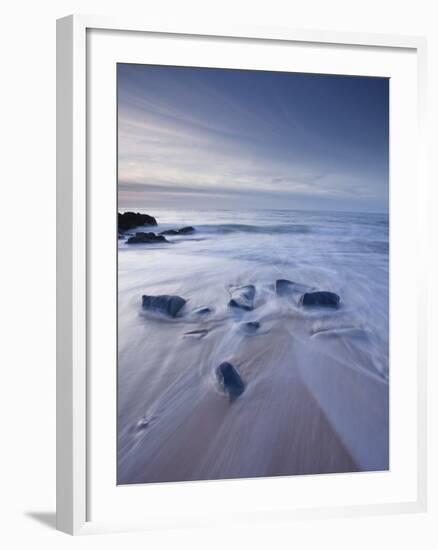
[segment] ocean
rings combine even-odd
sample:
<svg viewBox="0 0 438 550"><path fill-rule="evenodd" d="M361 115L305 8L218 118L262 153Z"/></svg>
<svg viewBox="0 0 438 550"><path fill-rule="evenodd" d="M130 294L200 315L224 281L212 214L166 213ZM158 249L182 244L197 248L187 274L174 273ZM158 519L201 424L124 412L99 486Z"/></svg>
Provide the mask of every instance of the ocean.
<svg viewBox="0 0 438 550"><path fill-rule="evenodd" d="M158 225L137 230L158 232L192 225L194 233L167 237L169 243L129 245L122 239L118 240L118 483L134 483L384 470L389 466L389 227L387 214L269 210L224 210L184 211L135 209L156 217ZM276 296L275 281L284 278L313 289L334 292L340 296L339 309L303 308L299 300ZM215 368L224 361L232 363L242 375L246 391L231 405L218 384ZM188 302L174 320L142 309L141 296L171 294L183 297ZM255 285L254 310L245 311L227 306L233 286ZM206 319L195 312L200 308L210 308ZM259 323L257 330L249 332L247 323Z"/></svg>

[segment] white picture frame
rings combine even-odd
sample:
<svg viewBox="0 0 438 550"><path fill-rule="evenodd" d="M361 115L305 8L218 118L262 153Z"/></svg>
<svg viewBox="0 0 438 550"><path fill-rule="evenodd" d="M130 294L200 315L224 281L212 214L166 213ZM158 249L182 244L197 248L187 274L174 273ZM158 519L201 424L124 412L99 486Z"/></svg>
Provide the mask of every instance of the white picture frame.
<svg viewBox="0 0 438 550"><path fill-rule="evenodd" d="M411 122L418 127L418 133L410 137L409 146L415 145L410 162L410 173L415 179L411 186L417 202L418 229L414 229L412 245L417 247L418 261L409 276L418 283L413 306L416 311L415 340L405 362L415 355L414 374L409 413L415 420L411 436L416 442L409 468L414 480L404 498L386 496L378 501L345 503L328 506L321 502L300 506L286 504L266 511L255 506L236 517L236 521L314 517L328 517L338 515L374 514L422 511L426 509L426 365L425 350L426 318L425 258L426 206L425 149L423 132L425 113L425 40L417 37L341 33L322 31L262 28L177 28L165 25L157 29L137 20L75 15L58 20L57 25L57 528L67 533L76 534L189 525L209 525L218 522L215 510L207 511L201 516L184 491L193 491L197 498L207 498L210 491L220 491L223 483L225 499L231 482L199 482L175 489L175 484L154 488L154 497L159 501L159 490L168 499L175 495L175 508L168 514L158 504L155 517L119 517L116 507L95 519L89 513L91 508L90 485L92 481L92 448L96 430L90 430L90 414L95 396L90 387L92 354L90 350L91 339L89 314L91 295L89 230L93 225L90 203L90 183L92 175L90 168L89 116L90 71L95 67L90 62L90 31L176 38L191 40L252 41L269 45L290 44L366 48L375 55L386 52L408 52L415 57L415 78L408 76L419 105ZM259 480L239 481L242 492L274 494L282 481L279 477L272 486L253 485ZM178 502L182 497L187 504L178 520ZM140 485L128 498L136 499L143 489ZM170 45L166 51L171 57L174 46ZM401 197L397 207L401 210L404 204ZM329 481L332 490L337 480ZM311 482L301 478L300 484Z"/></svg>

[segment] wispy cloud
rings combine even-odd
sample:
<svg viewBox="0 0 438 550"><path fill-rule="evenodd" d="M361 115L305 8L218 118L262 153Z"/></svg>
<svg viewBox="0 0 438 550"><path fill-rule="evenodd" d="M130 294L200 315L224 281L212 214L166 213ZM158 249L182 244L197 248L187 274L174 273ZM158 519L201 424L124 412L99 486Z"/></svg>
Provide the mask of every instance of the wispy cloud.
<svg viewBox="0 0 438 550"><path fill-rule="evenodd" d="M119 201L122 206L144 206L151 202L162 207L178 206L190 200L193 205L217 207L251 195L251 204L261 207L268 202L272 206L286 204L299 207L325 204L329 207L385 209L387 201L387 136L379 136L381 151L361 133L356 134L367 115L358 111L361 105L354 104L352 109L336 101L341 114L338 128L332 111L328 116L319 105L312 105L312 97L306 102L301 89L295 94L294 75L284 75L285 82L272 80L272 73L249 74L238 71L217 71L122 65L119 69ZM385 124L377 119L375 128L368 130L372 135L386 132ZM319 95L325 81L318 80L314 85ZM312 91L311 82L306 81L306 90ZM383 85L381 102L385 103L385 89ZM353 120L346 119L345 110Z"/></svg>

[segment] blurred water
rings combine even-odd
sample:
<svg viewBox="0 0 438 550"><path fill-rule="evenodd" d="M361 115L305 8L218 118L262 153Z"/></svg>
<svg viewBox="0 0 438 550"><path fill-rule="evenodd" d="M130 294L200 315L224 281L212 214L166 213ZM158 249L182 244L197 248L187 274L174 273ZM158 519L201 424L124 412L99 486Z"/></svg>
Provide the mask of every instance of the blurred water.
<svg viewBox="0 0 438 550"><path fill-rule="evenodd" d="M249 365L247 378L262 383L263 373L250 368L252 354L261 352L242 330L242 321L262 321L261 334L283 330L309 345L311 350L330 355L347 369L354 369L377 379L387 388L388 370L388 270L389 254L388 215L380 214L289 211L194 211L146 210L159 221L158 227L144 229L157 232L189 225L197 230L191 235L167 237L169 244L131 245L119 240L118 316L119 342L119 479L123 482L180 479L183 474L138 474L146 470L145 461L158 460L165 438L177 436L179 423L208 392L215 392L214 367L224 360L234 360L246 350L241 362ZM359 437L329 399L322 392L318 370L306 370L300 377L308 386L358 463L366 470L367 464L385 464L387 460L387 433L386 402L381 404L383 412L381 446L372 457ZM341 298L341 308L336 312L304 311L296 304L279 302L273 289L277 278L286 278L318 289L336 292ZM182 316L172 321L141 311L141 294L178 294L188 301ZM227 307L229 286L249 283L256 285L256 308L244 315ZM193 479L229 476L227 468L217 470L200 466L182 478ZM209 306L214 311L207 321L201 323L193 310L203 306ZM208 336L195 341L185 333L202 327ZM132 427L146 416L147 436ZM223 464L231 464L231 452L237 464L236 451L230 451ZM276 377L286 376L281 364L276 371ZM334 334L337 344L327 343ZM373 421L364 419L364 426ZM248 476L253 471L248 464Z"/></svg>
<svg viewBox="0 0 438 550"><path fill-rule="evenodd" d="M388 358L388 271L389 249L388 218L387 214L334 213L273 210L275 211L190 211L182 213L175 211L147 211L157 218L159 226L150 230L158 231L188 225L196 226L196 233L184 236L166 237L175 245L159 247L144 245L140 251L120 242L120 277L125 285L126 267L135 280L135 272L142 267L145 252L157 268L159 272L149 273L141 280L159 286L165 272L173 271L173 266L178 264L178 274L173 272L175 288L182 289L184 278L189 278L192 271L208 280L216 275L209 264L209 259L215 260L219 278L227 271L227 279L232 277L230 270L236 269L236 281L243 262L252 270L269 267L275 278L286 278L338 293L344 305L372 335L372 353L383 371L387 370ZM259 284L274 283L272 278L258 280ZM213 296L209 299L215 304L216 300Z"/></svg>

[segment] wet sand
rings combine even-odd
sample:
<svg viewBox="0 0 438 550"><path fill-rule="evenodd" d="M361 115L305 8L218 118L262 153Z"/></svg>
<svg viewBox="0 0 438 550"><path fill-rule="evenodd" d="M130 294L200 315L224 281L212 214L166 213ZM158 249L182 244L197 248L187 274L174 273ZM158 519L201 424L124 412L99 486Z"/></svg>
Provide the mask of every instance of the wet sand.
<svg viewBox="0 0 438 550"><path fill-rule="evenodd" d="M333 330L333 315L302 316L289 300L275 296L271 288L260 294L256 309L252 312L232 311L226 308L228 292L222 287L224 309L201 321L190 313L190 303L181 318L172 320L138 313L129 333L132 341L141 342L142 349L130 352L129 342L119 354L119 484L138 483L364 471L386 469L388 465L388 382L375 368L363 348L366 343L366 331L351 331L342 312L334 313L338 320ZM217 382L215 368L223 361L230 361L239 371L246 385L244 393L232 404ZM261 322L260 328L252 334L245 329L245 322L255 319ZM195 330L207 330L206 336L198 337L186 333Z"/></svg>

